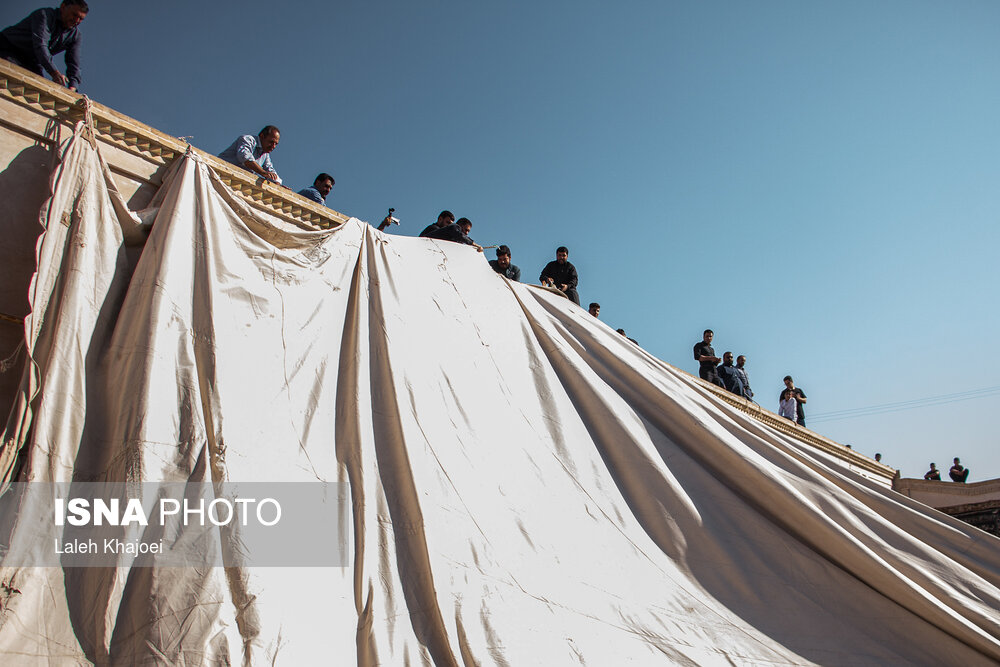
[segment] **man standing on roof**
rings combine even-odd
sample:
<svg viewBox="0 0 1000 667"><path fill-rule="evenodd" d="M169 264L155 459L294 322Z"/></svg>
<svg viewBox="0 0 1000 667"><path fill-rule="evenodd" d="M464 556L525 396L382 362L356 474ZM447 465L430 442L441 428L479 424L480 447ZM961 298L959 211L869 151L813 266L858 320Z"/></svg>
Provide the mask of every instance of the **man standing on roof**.
<svg viewBox="0 0 1000 667"><path fill-rule="evenodd" d="M419 234L420 237L430 237L431 232L445 227L455 222L455 218L454 214L447 210L443 210L439 215L436 222L429 225L423 230Z"/></svg>
<svg viewBox="0 0 1000 667"><path fill-rule="evenodd" d="M266 125L257 136L251 135L244 135L240 137L218 156L236 166L243 168L277 184L281 184L281 179L275 171L269 155L278 145L280 138L280 132L278 128L272 125Z"/></svg>
<svg viewBox="0 0 1000 667"><path fill-rule="evenodd" d="M554 287L565 293L567 297L577 305L581 305L577 291L578 275L574 265L568 261L568 248L562 246L556 249L556 260L549 262L543 269L540 276L540 282L544 285Z"/></svg>
<svg viewBox="0 0 1000 667"><path fill-rule="evenodd" d="M85 0L64 0L59 8L42 8L34 11L21 21L0 31L0 57L42 76L47 71L54 81L76 92L80 82L79 52L81 39L78 27L87 15L89 8ZM53 56L65 50L66 75L62 74L54 65Z"/></svg>
<svg viewBox="0 0 1000 667"><path fill-rule="evenodd" d="M453 223L435 230L430 233L429 238L450 241L474 246L478 252L482 252L483 248L472 240L468 235L471 231L472 223L470 219L464 217L459 219L457 223Z"/></svg>
<svg viewBox="0 0 1000 667"><path fill-rule="evenodd" d="M807 402L807 398L803 390L795 387L793 379L790 375L786 375L783 379L786 388L791 392L792 396L796 402L796 413L797 417L796 422L805 428L804 408L802 406Z"/></svg>
<svg viewBox="0 0 1000 667"><path fill-rule="evenodd" d="M714 332L710 329L706 329L703 333L703 340L695 344L693 349L694 355L694 359L699 362L699 378L720 386L724 386L717 372L717 367L721 359L716 357L711 343L714 337Z"/></svg>
<svg viewBox="0 0 1000 667"><path fill-rule="evenodd" d="M723 354L723 364L716 369L719 376L725 388L730 392L740 396L744 396L744 389L742 381L739 376L736 366L733 365L733 353L728 351Z"/></svg>
<svg viewBox="0 0 1000 667"><path fill-rule="evenodd" d="M496 259L488 262L494 271L514 281L520 281L520 269L511 263L511 252L508 246L504 245L500 245L496 251Z"/></svg>
<svg viewBox="0 0 1000 667"><path fill-rule="evenodd" d="M324 173L320 173L316 178L313 185L299 191L298 194L314 201L325 206L325 200L335 184L334 178L328 174Z"/></svg>
<svg viewBox="0 0 1000 667"><path fill-rule="evenodd" d="M736 372L738 376L743 384L743 397L749 400L753 400L753 393L750 387L747 373L744 367L745 366L746 358L743 354L736 358Z"/></svg>

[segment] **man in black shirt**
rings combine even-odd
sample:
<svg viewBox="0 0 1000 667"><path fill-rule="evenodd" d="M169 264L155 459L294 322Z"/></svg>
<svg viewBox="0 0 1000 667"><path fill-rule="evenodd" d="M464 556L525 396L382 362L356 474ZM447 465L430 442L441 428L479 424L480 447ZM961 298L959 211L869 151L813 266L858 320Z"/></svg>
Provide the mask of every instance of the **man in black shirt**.
<svg viewBox="0 0 1000 667"><path fill-rule="evenodd" d="M964 483L967 481L969 474L969 470L962 465L959 458L953 458L953 465L949 471L949 475L953 482L960 483Z"/></svg>
<svg viewBox="0 0 1000 667"><path fill-rule="evenodd" d="M478 252L482 252L483 248L477 244L468 236L471 231L472 224L470 219L464 217L459 219L457 223L453 223L435 230L432 230L428 236L433 239L450 241L474 246Z"/></svg>
<svg viewBox="0 0 1000 667"><path fill-rule="evenodd" d="M737 369L733 364L733 353L728 351L723 354L723 364L716 369L725 387L730 392L742 396L744 395L744 389L743 384Z"/></svg>
<svg viewBox="0 0 1000 667"><path fill-rule="evenodd" d="M711 343L715 333L710 329L706 329L703 333L703 340L694 346L694 359L700 363L699 370L699 377L704 380L711 382L720 386L724 386L717 372L717 365L721 360L715 356Z"/></svg>
<svg viewBox="0 0 1000 667"><path fill-rule="evenodd" d="M804 427L806 426L805 422L803 405L807 402L806 396L801 388L796 388L791 376L784 376L783 381L787 389L791 390L792 394L796 401L797 415L796 423Z"/></svg>
<svg viewBox="0 0 1000 667"><path fill-rule="evenodd" d="M80 33L77 27L87 15L89 8L85 0L64 0L59 8L40 8L21 21L0 31L0 57L42 76L47 71L55 82L76 92L80 82L80 66L79 61ZM53 56L65 50L66 75L60 72L53 61Z"/></svg>
<svg viewBox="0 0 1000 667"><path fill-rule="evenodd" d="M574 265L568 261L568 249L564 247L559 247L556 252L556 260L548 263L543 269L540 276L540 282L544 285L548 285L556 288L565 293L567 297L577 305L581 305L576 288L578 284L578 275Z"/></svg>
<svg viewBox="0 0 1000 667"><path fill-rule="evenodd" d="M444 210L439 215L436 222L426 227L419 235L421 237L430 237L430 233L436 230L444 227L455 222L455 217L450 211Z"/></svg>
<svg viewBox="0 0 1000 667"><path fill-rule="evenodd" d="M500 245L496 251L496 259L488 262L494 271L514 281L520 281L520 269L511 263L511 252L508 246L504 245Z"/></svg>

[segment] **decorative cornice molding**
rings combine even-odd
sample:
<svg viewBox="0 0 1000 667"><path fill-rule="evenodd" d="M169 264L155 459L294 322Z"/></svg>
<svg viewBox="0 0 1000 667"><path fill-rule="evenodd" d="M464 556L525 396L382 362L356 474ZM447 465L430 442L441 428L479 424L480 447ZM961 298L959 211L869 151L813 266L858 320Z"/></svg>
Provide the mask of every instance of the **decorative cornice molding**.
<svg viewBox="0 0 1000 667"><path fill-rule="evenodd" d="M896 481L893 488L909 496L911 491L916 491L922 494L961 497L981 497L987 494L1000 494L1000 479L993 479L970 483L958 483L950 481L939 481L914 478L903 478ZM943 471L945 475L948 471Z"/></svg>
<svg viewBox="0 0 1000 667"><path fill-rule="evenodd" d="M276 215L297 225L312 229L328 229L346 222L349 217L255 176L199 149L194 149L205 162L211 165L225 184L255 207L267 213ZM0 96L49 118L72 126L84 118L84 97L0 58ZM90 109L97 138L153 163L165 165L188 151L188 144L178 138L167 135L101 104L91 101Z"/></svg>
<svg viewBox="0 0 1000 667"><path fill-rule="evenodd" d="M814 432L763 408L758 404L736 395L719 386L692 375L691 377L707 390L725 402L760 422L807 443L874 476L890 481L896 476L897 471L889 466L876 461L848 447Z"/></svg>

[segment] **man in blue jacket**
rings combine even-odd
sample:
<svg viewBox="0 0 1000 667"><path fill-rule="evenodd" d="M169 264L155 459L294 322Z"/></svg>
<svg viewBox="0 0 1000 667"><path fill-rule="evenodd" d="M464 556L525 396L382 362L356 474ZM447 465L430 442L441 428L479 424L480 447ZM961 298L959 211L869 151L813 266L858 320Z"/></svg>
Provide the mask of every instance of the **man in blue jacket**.
<svg viewBox="0 0 1000 667"><path fill-rule="evenodd" d="M76 91L80 83L80 65L79 61L80 37L79 25L87 15L89 8L85 0L64 0L59 8L42 8L34 11L21 21L0 31L0 57L42 76L47 72L55 82ZM65 50L66 75L56 68L53 56Z"/></svg>

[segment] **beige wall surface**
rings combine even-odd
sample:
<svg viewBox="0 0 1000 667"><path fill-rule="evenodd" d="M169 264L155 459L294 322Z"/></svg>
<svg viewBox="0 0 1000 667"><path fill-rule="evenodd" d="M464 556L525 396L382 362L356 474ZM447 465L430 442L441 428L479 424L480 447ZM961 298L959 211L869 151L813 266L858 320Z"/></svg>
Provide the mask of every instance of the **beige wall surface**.
<svg viewBox="0 0 1000 667"><path fill-rule="evenodd" d="M133 211L145 207L154 195L171 163L189 148L186 143L96 103L85 103L81 96L0 59L0 202L0 268L0 360L13 356L24 337L21 321L29 310L28 290L35 267L35 246L42 229L38 216L50 193L50 177L57 160L57 149L89 111L94 134L120 193ZM289 191L254 179L253 175L192 148L200 157L210 163L223 182L260 211L302 228L328 228L346 221L349 217L305 199ZM8 415L21 375L24 358L23 350L9 370L0 374L0 415Z"/></svg>

